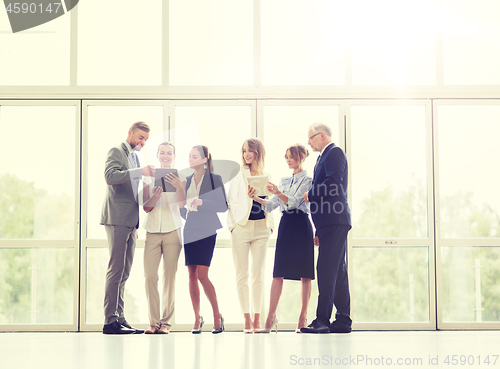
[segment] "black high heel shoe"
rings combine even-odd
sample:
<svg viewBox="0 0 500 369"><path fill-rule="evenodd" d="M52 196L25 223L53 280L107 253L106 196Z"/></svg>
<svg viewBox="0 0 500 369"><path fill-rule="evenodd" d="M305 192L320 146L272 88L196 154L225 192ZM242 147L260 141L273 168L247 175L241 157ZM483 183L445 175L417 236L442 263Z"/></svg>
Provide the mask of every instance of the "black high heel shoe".
<svg viewBox="0 0 500 369"><path fill-rule="evenodd" d="M201 321L200 326L198 329L192 329L191 333L192 332L194 334L200 334L202 332L202 328L204 323L203 317L201 317Z"/></svg>
<svg viewBox="0 0 500 369"><path fill-rule="evenodd" d="M221 333L225 330L224 325L224 320L221 314L221 327L217 329L213 329L212 332L213 334L217 334Z"/></svg>

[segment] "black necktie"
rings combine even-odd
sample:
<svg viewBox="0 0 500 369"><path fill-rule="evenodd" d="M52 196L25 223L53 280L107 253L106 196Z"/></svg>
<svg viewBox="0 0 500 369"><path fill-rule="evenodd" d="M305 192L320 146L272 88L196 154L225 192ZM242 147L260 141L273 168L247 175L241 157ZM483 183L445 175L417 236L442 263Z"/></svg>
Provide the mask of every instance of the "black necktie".
<svg viewBox="0 0 500 369"><path fill-rule="evenodd" d="M319 155L316 162L314 169L314 174L316 171L316 169L320 160L321 156L322 155Z"/></svg>

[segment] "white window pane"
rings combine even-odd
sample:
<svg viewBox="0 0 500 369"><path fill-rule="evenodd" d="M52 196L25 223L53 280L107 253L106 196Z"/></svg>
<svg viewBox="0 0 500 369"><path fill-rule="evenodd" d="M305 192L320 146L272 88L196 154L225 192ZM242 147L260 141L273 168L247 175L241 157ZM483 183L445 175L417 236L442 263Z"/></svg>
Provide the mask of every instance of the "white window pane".
<svg viewBox="0 0 500 369"><path fill-rule="evenodd" d="M430 322L430 317L428 247L396 247L394 248L354 248L352 257L353 263L353 274L351 279L352 293L352 316L359 322L377 323L382 322Z"/></svg>
<svg viewBox="0 0 500 369"><path fill-rule="evenodd" d="M298 0L270 0L261 2L261 27L262 85L345 85L345 56L342 38L341 19L346 15L337 11L337 1L327 0L314 0L306 2Z"/></svg>
<svg viewBox="0 0 500 369"><path fill-rule="evenodd" d="M498 297L498 287L500 283L500 269L498 262L500 255L500 247L461 247L441 247L442 273L442 300L443 322L500 322L500 303Z"/></svg>
<svg viewBox="0 0 500 369"><path fill-rule="evenodd" d="M79 3L78 8L78 84L100 86L106 85L117 86L149 86L162 85L162 2L158 0L149 1L143 5L131 0L113 0L107 1L87 0Z"/></svg>
<svg viewBox="0 0 500 369"><path fill-rule="evenodd" d="M6 156L0 168L0 187L3 191L0 195L0 239L75 239L75 155L76 151L75 122L76 115L74 106L0 106L0 128L2 132L11 132L14 127L21 132L17 139L3 139L3 151Z"/></svg>
<svg viewBox="0 0 500 369"><path fill-rule="evenodd" d="M450 85L500 85L500 71L498 67L500 63L500 3L496 0L443 0L443 17L440 21L443 25L443 48L444 70L444 83Z"/></svg>
<svg viewBox="0 0 500 369"><path fill-rule="evenodd" d="M175 119L174 142L176 146L176 164L179 169L189 168L188 157L192 146L201 144L207 146L214 160L230 160L241 166L241 148L244 140L251 136L251 106L175 106ZM218 231L218 240L229 239L229 232L226 227L227 223L227 212L218 215L224 228Z"/></svg>
<svg viewBox="0 0 500 369"><path fill-rule="evenodd" d="M169 84L176 86L230 86L253 85L253 0L213 0L209 1L197 0L169 0Z"/></svg>
<svg viewBox="0 0 500 369"><path fill-rule="evenodd" d="M346 26L349 31L345 36L352 48L352 76L354 85L435 85L436 78L435 0L410 1L390 0L375 1L365 0L350 1L346 6L348 13L353 15Z"/></svg>
<svg viewBox="0 0 500 369"><path fill-rule="evenodd" d="M425 106L353 106L351 123L352 141L351 164L350 168L352 175L352 194L353 236L357 238L428 238L428 214L426 136Z"/></svg>
<svg viewBox="0 0 500 369"><path fill-rule="evenodd" d="M0 11L0 85L9 86L46 86L69 85L70 57L70 15L68 14L36 27L17 33L12 33L6 11Z"/></svg>
<svg viewBox="0 0 500 369"><path fill-rule="evenodd" d="M264 142L266 150L266 164L265 171L271 175L271 180L278 186L281 178L290 176L292 172L287 166L284 158L287 148L291 145L298 143L306 147L310 155L304 162L303 167L307 172L308 176L313 177L313 170L319 153L314 153L308 144L308 134L309 126L316 122L321 122L327 124L332 130L332 141L339 146L343 147L343 145L339 140L339 115L338 106L264 106ZM274 211L275 229L278 229L279 222L281 215L278 211ZM278 232L273 232L270 239L276 239Z"/></svg>
<svg viewBox="0 0 500 369"><path fill-rule="evenodd" d="M500 132L500 105L472 105L468 106L438 106L439 150L440 229L441 237L448 238L477 237L500 237L500 195L498 191L498 164L500 160L500 151L496 149Z"/></svg>
<svg viewBox="0 0 500 369"><path fill-rule="evenodd" d="M157 145L168 139L168 132L163 132L163 106L88 106L88 146L87 150L88 164L87 191L87 239L106 239L106 233L104 227L100 223L102 206L106 192L106 183L104 177L104 167L107 154L109 150L127 139L129 127L135 122L144 121L151 129L148 141L138 155L141 166L150 165L159 166L156 159ZM144 210L140 209L140 224L144 224L145 218ZM144 240L145 234L144 228L139 227L139 237Z"/></svg>
<svg viewBox="0 0 500 369"><path fill-rule="evenodd" d="M74 248L39 248L27 249L23 248L9 249L0 249L0 290L2 298L0 300L0 324L73 324L74 278Z"/></svg>
<svg viewBox="0 0 500 369"><path fill-rule="evenodd" d="M86 293L86 301L85 324L103 324L104 318L103 302L107 267L109 260L109 252L108 248L87 248ZM130 275L125 287L125 310L127 321L132 324L140 323L144 324L148 324L148 311L147 302L144 284L144 271L143 262L144 248L136 248Z"/></svg>

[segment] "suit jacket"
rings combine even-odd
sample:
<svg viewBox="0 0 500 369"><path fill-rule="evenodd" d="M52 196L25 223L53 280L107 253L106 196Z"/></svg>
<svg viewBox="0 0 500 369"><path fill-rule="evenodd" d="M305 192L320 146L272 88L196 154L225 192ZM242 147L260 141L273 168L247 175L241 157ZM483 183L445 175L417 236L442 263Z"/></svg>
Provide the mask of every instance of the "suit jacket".
<svg viewBox="0 0 500 369"><path fill-rule="evenodd" d="M326 147L318 163L317 163L311 188L308 193L308 198L311 204L311 214L316 228L320 228L324 226L338 224L351 225L351 221L350 210L347 197L348 183L348 167L346 155L341 148L332 143L332 144Z"/></svg>
<svg viewBox="0 0 500 369"><path fill-rule="evenodd" d="M199 197L204 203L197 207L197 211L191 211L186 215L186 208L182 209L181 214L186 218L186 222L184 231L185 237L185 243L193 242L216 234L216 230L222 228L222 226L217 213L227 211L227 204L226 195L223 182L221 176L211 173L207 170L203 178L200 189ZM186 195L194 175L186 177Z"/></svg>
<svg viewBox="0 0 500 369"><path fill-rule="evenodd" d="M228 200L230 208L230 213L227 218L229 231L231 231L235 228L237 224L244 226L247 224L252 207L253 201L248 195L248 179L251 175L250 170L244 167L241 167L241 173L239 173L231 180L228 192ZM267 227L273 230L274 228L274 218L272 213L266 213L265 214ZM268 175L265 171L263 175Z"/></svg>
<svg viewBox="0 0 500 369"><path fill-rule="evenodd" d="M107 186L106 194L101 215L101 224L106 225L114 225L130 227L137 227L139 219L139 208L137 200L138 184L142 177L142 172L141 168L134 168L134 164L129 159L129 153L126 143L122 144L109 150L106 158L104 175Z"/></svg>

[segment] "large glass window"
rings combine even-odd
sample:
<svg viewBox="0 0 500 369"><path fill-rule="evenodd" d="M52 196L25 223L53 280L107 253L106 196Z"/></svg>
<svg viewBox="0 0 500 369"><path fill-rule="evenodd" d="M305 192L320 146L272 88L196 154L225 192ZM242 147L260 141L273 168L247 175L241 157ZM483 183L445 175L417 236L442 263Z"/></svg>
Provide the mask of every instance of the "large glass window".
<svg viewBox="0 0 500 369"><path fill-rule="evenodd" d="M382 106L351 106L351 143L352 147L350 167L352 175L352 216L353 226L352 233L354 238L428 238L427 152L426 127L426 109L425 105L409 106Z"/></svg>
<svg viewBox="0 0 500 369"><path fill-rule="evenodd" d="M2 10L0 14L0 86L60 86L69 85L70 77L70 16L67 14L31 29L12 34L7 12Z"/></svg>
<svg viewBox="0 0 500 369"><path fill-rule="evenodd" d="M500 39L500 24L498 20L500 16L500 2L493 0L474 0L464 1L442 0L442 17L439 21L443 31L443 51L444 73L444 83L450 85L500 85L500 72L498 66L500 62L500 54L497 47Z"/></svg>
<svg viewBox="0 0 500 369"><path fill-rule="evenodd" d="M404 322L408 323L419 322L430 322L429 275L428 267L429 263L427 247L400 247L378 248L354 248L351 259L353 263L353 273L350 279L353 300L352 305L352 314L354 322Z"/></svg>
<svg viewBox="0 0 500 369"><path fill-rule="evenodd" d="M78 3L78 84L86 86L156 86L162 84L162 2L158 0L152 0L143 5L131 0L109 0L104 2L96 0L86 0Z"/></svg>
<svg viewBox="0 0 500 369"><path fill-rule="evenodd" d="M500 247L469 247L452 246L441 248L442 276L442 316L443 322L500 322L500 302L498 298L498 287L500 283L500 267L498 263L500 256Z"/></svg>
<svg viewBox="0 0 500 369"><path fill-rule="evenodd" d="M78 288L78 211L79 196L77 192L80 172L76 154L80 152L76 119L80 116L76 102L0 102L0 131L4 133L3 148L4 157L0 171L0 324L10 329L34 329L38 326L47 329L77 329L76 308Z"/></svg>
<svg viewBox="0 0 500 369"><path fill-rule="evenodd" d="M0 129L4 132L10 132L9 137L19 126L19 131L16 135L19 139L3 139L3 152L6 157L0 169L0 186L2 190L0 196L0 239L75 240L75 219L76 147L75 126L76 110L75 106L37 106L5 105L0 107Z"/></svg>
<svg viewBox="0 0 500 369"><path fill-rule="evenodd" d="M500 105L439 105L437 109L438 128L440 215L440 237L445 238L500 238L500 195L498 191L498 177L496 169L500 160L500 151L496 150L497 144L497 138L500 134Z"/></svg>
<svg viewBox="0 0 500 369"><path fill-rule="evenodd" d="M0 248L0 299L0 325L19 324L37 325L42 324L63 324L70 325L74 323L74 304L75 254L73 248Z"/></svg>
<svg viewBox="0 0 500 369"><path fill-rule="evenodd" d="M213 0L208 2L201 0L169 0L169 84L173 86L238 86L253 85L253 0Z"/></svg>
<svg viewBox="0 0 500 369"><path fill-rule="evenodd" d="M345 85L345 55L343 39L345 35L343 27L346 13L341 11L342 7L337 1L327 0L314 0L306 2L298 0L268 0L260 2L261 12L261 77L262 85L280 86L293 85L299 86L312 85Z"/></svg>
<svg viewBox="0 0 500 369"><path fill-rule="evenodd" d="M347 46L352 49L352 80L354 85L434 85L436 81L436 57L435 0L425 0L417 2L392 0L372 1L362 0L348 1L343 8L347 15L344 26L347 30L345 34Z"/></svg>

